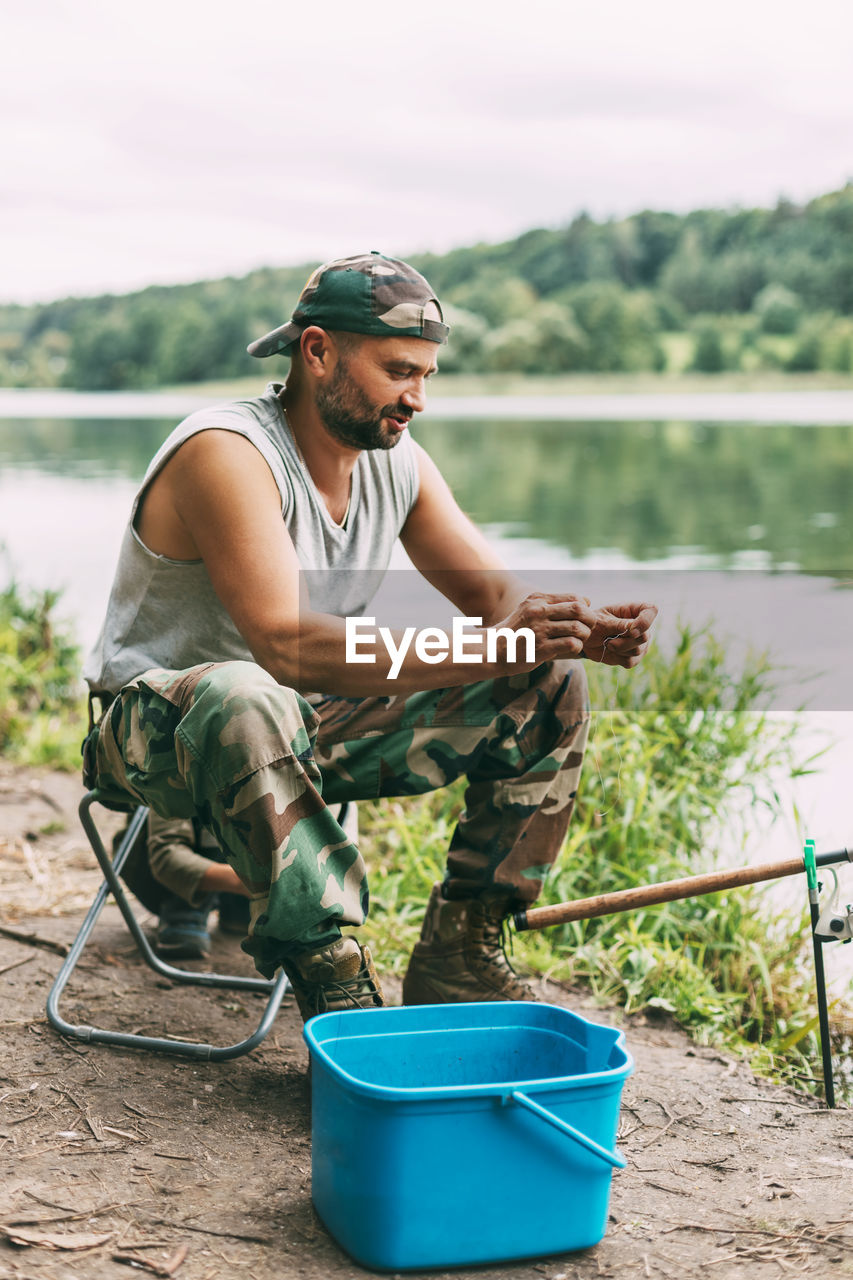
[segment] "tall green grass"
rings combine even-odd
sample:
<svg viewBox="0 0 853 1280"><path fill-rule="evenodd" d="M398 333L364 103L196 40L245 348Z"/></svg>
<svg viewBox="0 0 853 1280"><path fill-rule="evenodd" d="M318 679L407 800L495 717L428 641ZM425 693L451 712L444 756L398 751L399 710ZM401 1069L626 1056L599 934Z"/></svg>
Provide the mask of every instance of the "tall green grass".
<svg viewBox="0 0 853 1280"><path fill-rule="evenodd" d="M576 809L563 852L540 902L560 902L701 873L723 865L757 860L761 853L754 840L757 815L766 821L781 812L783 803L771 779L792 778L809 768L794 757L795 719L766 713L773 675L759 659L737 676L729 674L723 648L710 636L684 629L672 657L652 651L634 672L591 668L594 727ZM746 1057L762 1073L813 1084L820 1059L813 1022L813 978L807 948L811 940L805 914L778 912L768 898L768 886L756 886L514 936L513 962L564 984L584 984L604 1003L618 1002L629 1011L656 1010L671 1015L701 1043L723 1045ZM403 972L433 881L441 878L447 844L464 799L461 785L423 799L359 806L363 843L371 870L371 917L368 924L386 969Z"/></svg>
<svg viewBox="0 0 853 1280"><path fill-rule="evenodd" d="M80 746L85 726L85 711L81 689L79 651L68 628L56 619L57 592L27 593L13 583L0 592L0 752L4 758L24 764L48 765L57 768L71 770L80 766Z"/></svg>

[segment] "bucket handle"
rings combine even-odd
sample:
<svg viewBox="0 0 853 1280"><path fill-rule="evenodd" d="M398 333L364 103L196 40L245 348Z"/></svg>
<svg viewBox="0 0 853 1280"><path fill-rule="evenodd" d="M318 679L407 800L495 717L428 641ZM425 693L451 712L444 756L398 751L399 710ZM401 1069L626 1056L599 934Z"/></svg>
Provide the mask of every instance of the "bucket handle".
<svg viewBox="0 0 853 1280"><path fill-rule="evenodd" d="M554 1127L603 1161L615 1168L626 1168L626 1161L618 1151L611 1152L573 1126L544 1107L519 1090L513 1090L504 1101L511 1099Z"/></svg>

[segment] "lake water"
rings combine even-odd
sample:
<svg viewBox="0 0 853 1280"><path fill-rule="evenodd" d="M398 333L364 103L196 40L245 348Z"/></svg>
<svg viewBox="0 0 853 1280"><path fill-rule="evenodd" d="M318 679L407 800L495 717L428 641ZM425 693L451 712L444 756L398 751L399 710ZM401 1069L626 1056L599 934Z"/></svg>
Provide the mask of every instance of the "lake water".
<svg viewBox="0 0 853 1280"><path fill-rule="evenodd" d="M680 617L696 625L711 621L738 663L748 648L767 649L785 672L777 710L806 705L803 745L836 739L818 773L788 796L789 813L795 802L819 850L853 844L853 829L845 796L853 768L853 678L847 670L853 608L853 521L848 517L853 484L853 396L846 392L779 396L581 397L556 402L512 399L435 400L414 433L433 456L463 505L509 562L546 586L564 584L596 600L650 598L661 604L661 643ZM64 608L84 646L92 643L102 616L129 504L149 459L181 414L197 406L198 398L43 395L0 394L0 497L0 583L13 577L25 585L62 588ZM749 859L793 856L803 837L791 819L763 837Z"/></svg>
<svg viewBox="0 0 853 1280"><path fill-rule="evenodd" d="M599 602L627 597L653 599L663 607L662 629L680 616L697 626L710 620L738 663L747 647L767 651L784 674L779 710L804 704L813 710L853 710L853 676L847 670L847 640L853 615L853 524L846 515L853 486L853 395L846 393L792 393L786 396L742 396L742 411L761 422L730 421L738 396L613 396L534 401L510 398L435 401L414 431L450 482L461 504L508 560L547 586L568 585ZM182 412L198 405L199 397L107 396L5 392L0 392L0 575L35 586L60 587L83 645L91 644L103 613L119 541L133 494L150 458ZM642 418L640 410L661 414L689 408L695 417ZM591 422L593 410L599 415L620 412L623 417ZM795 421L765 422L770 411ZM802 425L809 413L822 425Z"/></svg>

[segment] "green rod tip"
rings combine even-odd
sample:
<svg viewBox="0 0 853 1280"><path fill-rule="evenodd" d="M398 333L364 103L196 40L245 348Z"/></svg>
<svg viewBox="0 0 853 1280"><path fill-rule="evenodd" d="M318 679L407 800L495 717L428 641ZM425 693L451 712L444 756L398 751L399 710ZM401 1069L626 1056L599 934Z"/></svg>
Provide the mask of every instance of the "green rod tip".
<svg viewBox="0 0 853 1280"><path fill-rule="evenodd" d="M804 846L804 866L807 877L807 882L809 890L817 890L817 873L815 859L815 840L807 839Z"/></svg>

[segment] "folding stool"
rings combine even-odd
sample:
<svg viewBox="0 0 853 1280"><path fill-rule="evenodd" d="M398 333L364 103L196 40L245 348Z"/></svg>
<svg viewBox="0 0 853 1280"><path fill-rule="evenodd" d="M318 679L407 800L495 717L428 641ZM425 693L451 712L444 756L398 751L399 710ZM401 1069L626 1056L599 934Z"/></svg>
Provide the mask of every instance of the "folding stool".
<svg viewBox="0 0 853 1280"><path fill-rule="evenodd" d="M141 805L134 810L130 822L113 855L108 853L91 812L92 805L100 799L97 789L85 794L79 808L81 822L103 873L104 879L52 987L46 1004L49 1023L64 1036L86 1042L135 1047L211 1061L224 1061L245 1054L261 1043L271 1028L290 983L282 970L274 980L186 970L166 963L156 956L134 913L119 875L136 841L142 834L149 811ZM63 991L77 964L110 893L115 900L145 962L159 974L174 982L210 988L224 988L268 994L268 999L261 1019L253 1035L223 1048L206 1043L120 1032L87 1025L73 1025L61 1016L58 1005Z"/></svg>

